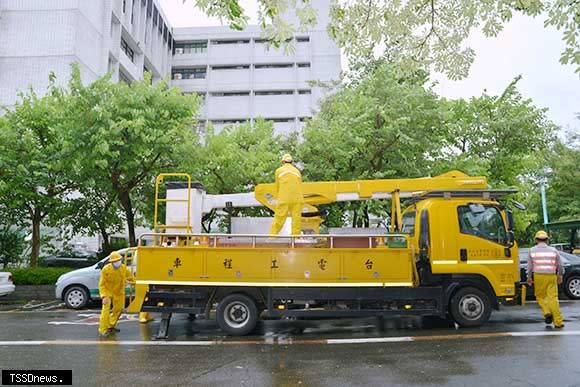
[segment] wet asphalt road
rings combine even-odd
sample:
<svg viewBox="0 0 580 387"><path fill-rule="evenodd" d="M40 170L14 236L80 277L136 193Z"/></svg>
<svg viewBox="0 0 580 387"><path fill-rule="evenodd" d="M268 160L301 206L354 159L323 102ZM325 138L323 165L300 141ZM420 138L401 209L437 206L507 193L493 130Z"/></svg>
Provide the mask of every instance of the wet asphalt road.
<svg viewBox="0 0 580 387"><path fill-rule="evenodd" d="M171 338L168 342L150 341L157 331L159 319L148 324L139 324L132 315L119 323L120 333L108 341L99 342L96 337L97 311L0 312L0 369L73 369L73 385L108 385L295 386L342 386L346 385L425 386L580 386L580 302L561 303L567 326L561 333L544 327L537 304L507 308L492 314L492 319L486 326L476 329L458 329L445 322L424 321L417 318L387 319L383 330L378 328L376 319L358 319L315 321L264 321L253 336L241 338L229 338L222 335L213 321L188 321L183 315L172 319Z"/></svg>

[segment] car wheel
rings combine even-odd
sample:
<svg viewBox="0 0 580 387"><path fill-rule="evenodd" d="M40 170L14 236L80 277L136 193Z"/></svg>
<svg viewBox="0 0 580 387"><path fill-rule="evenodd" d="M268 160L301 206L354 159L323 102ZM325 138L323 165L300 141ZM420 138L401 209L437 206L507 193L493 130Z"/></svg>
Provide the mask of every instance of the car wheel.
<svg viewBox="0 0 580 387"><path fill-rule="evenodd" d="M473 287L466 287L458 290L451 299L450 308L453 319L461 326L466 327L478 327L487 322L491 314L491 303L488 296L482 291Z"/></svg>
<svg viewBox="0 0 580 387"><path fill-rule="evenodd" d="M64 300L66 307L73 309L82 309L88 304L89 300L89 296L88 292L84 287L80 286L73 286L68 288L65 293Z"/></svg>
<svg viewBox="0 0 580 387"><path fill-rule="evenodd" d="M572 276L567 279L567 280L564 287L564 291L569 298L577 300L580 299L580 276Z"/></svg>
<svg viewBox="0 0 580 387"><path fill-rule="evenodd" d="M250 297L242 294L232 294L222 299L217 308L216 313L217 321L220 328L229 335L240 336L245 335L252 331L256 326L258 319L258 312L256 304Z"/></svg>

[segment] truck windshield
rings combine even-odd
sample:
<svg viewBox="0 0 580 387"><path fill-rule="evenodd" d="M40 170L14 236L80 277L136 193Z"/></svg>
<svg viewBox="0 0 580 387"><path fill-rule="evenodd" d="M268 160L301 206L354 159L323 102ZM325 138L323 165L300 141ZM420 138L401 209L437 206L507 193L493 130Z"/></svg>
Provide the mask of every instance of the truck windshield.
<svg viewBox="0 0 580 387"><path fill-rule="evenodd" d="M412 236L414 235L415 227L415 220L416 212L414 211L413 211L405 213L402 217L402 228L401 232L406 233Z"/></svg>
<svg viewBox="0 0 580 387"><path fill-rule="evenodd" d="M469 234L495 242L503 245L507 244L507 235L501 214L497 208L493 206L477 204L479 205L458 206L458 216L461 233Z"/></svg>

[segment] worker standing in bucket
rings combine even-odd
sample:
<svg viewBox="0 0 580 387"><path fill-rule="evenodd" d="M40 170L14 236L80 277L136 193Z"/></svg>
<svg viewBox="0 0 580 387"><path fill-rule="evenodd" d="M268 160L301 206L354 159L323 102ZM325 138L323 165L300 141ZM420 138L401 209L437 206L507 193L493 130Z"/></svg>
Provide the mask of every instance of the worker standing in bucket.
<svg viewBox="0 0 580 387"><path fill-rule="evenodd" d="M117 322L125 306L125 289L126 283L135 285L135 279L129 269L123 264L121 255L117 252L112 252L108 262L102 270L99 282L99 291L102 302L102 309L99 324L99 337L107 337L111 334L120 331L116 327Z"/></svg>
<svg viewBox="0 0 580 387"><path fill-rule="evenodd" d="M560 311L558 297L558 285L562 283L564 271L563 265L558 250L548 245L548 234L544 231L540 230L535 234L536 245L530 249L527 270L527 281L530 286L534 283L534 291L536 299L542 310L546 325L554 324L555 328L564 328L563 317Z"/></svg>
<svg viewBox="0 0 580 387"><path fill-rule="evenodd" d="M301 230L301 217L303 205L303 197L301 185L302 181L301 173L293 164L293 157L289 154L283 154L281 161L283 165L277 169L275 173L276 195L277 202L273 222L270 230L270 234L275 235L279 233L285 222L289 213L292 220L292 235L299 235Z"/></svg>

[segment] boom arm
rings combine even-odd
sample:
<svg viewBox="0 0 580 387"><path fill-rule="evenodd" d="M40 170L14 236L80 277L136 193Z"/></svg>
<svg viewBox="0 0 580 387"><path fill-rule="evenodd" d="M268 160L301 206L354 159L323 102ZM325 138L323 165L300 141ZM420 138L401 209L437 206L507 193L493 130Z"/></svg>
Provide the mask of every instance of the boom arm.
<svg viewBox="0 0 580 387"><path fill-rule="evenodd" d="M400 198L410 197L414 194L424 191L439 190L465 190L488 189L487 180L484 176L469 176L459 171L453 171L434 177L403 179L358 180L354 181L322 182L308 182L302 183L305 204L313 206L335 202L391 198L394 191L399 193ZM275 183L257 185L255 189L256 200L265 206L273 210L275 206Z"/></svg>
<svg viewBox="0 0 580 387"><path fill-rule="evenodd" d="M430 177L406 179L390 179L368 180L325 182L306 182L301 184L304 196L304 205L311 213L316 211L316 206L333 202L354 201L392 198L392 230L398 229L401 217L400 198L407 198L424 191L441 190L475 190L488 188L487 179L481 176L472 177L458 171L452 171L435 177ZM217 195L207 195L204 190L192 187L190 182L190 188L174 189L168 192L166 201L167 205L166 223L162 228L184 227L195 232L200 232L202 215L214 209L264 206L275 211L276 202L274 183L256 185L254 193L244 193ZM190 217L186 218L189 209Z"/></svg>

